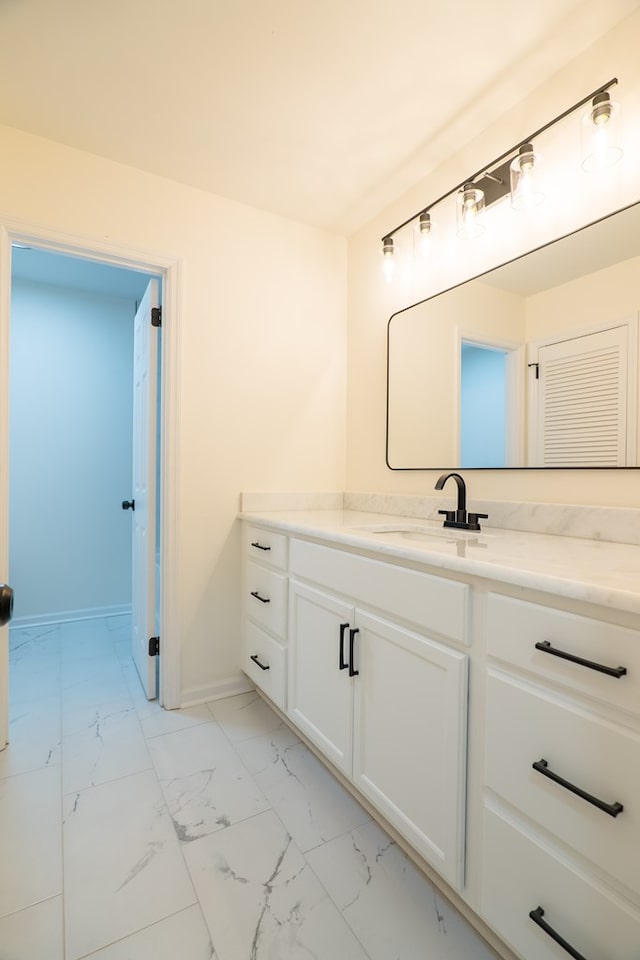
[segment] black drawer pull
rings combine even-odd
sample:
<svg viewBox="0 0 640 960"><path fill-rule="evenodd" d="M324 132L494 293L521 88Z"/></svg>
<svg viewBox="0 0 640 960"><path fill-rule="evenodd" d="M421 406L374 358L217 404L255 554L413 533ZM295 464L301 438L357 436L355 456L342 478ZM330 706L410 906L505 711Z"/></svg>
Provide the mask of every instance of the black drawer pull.
<svg viewBox="0 0 640 960"><path fill-rule="evenodd" d="M257 654L250 656L250 660L254 662L261 670L266 671L270 669L270 665L265 665L261 663Z"/></svg>
<svg viewBox="0 0 640 960"><path fill-rule="evenodd" d="M339 669L342 670L347 669L349 665L344 658L344 640L345 632L349 627L349 623L341 623L340 626L339 658Z"/></svg>
<svg viewBox="0 0 640 960"><path fill-rule="evenodd" d="M360 632L358 628L352 628L349 632L349 677L353 677L359 675L359 671L353 668L354 658L354 645L355 635Z"/></svg>
<svg viewBox="0 0 640 960"><path fill-rule="evenodd" d="M615 818L622 812L624 808L622 804L618 802L611 804L605 802L590 794L561 777L557 774L548 769L548 764L546 760L542 759L532 764L533 769L560 785L571 792L595 806L604 812Z"/></svg>
<svg viewBox="0 0 640 960"><path fill-rule="evenodd" d="M251 542L251 546L263 551L270 551L272 547L262 545L258 542Z"/></svg>
<svg viewBox="0 0 640 960"><path fill-rule="evenodd" d="M529 916L545 933L559 945L575 960L586 960L586 958L576 950L542 918L544 915L544 911L542 907L538 906L535 910L530 911Z"/></svg>
<svg viewBox="0 0 640 960"><path fill-rule="evenodd" d="M251 591L250 595L252 596L261 602L265 604L266 604L270 603L270 599L268 598L261 597L258 591Z"/></svg>
<svg viewBox="0 0 640 960"><path fill-rule="evenodd" d="M549 641L542 641L535 644L535 648L541 651L567 660L589 668L608 675L618 679L627 674L627 669L624 667L611 667L581 658L556 648L552 647Z"/></svg>

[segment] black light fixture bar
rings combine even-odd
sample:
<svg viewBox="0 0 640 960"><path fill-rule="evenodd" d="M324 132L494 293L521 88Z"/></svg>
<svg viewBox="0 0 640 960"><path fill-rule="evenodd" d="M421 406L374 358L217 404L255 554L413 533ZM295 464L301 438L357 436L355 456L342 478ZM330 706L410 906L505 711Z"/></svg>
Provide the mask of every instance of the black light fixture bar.
<svg viewBox="0 0 640 960"><path fill-rule="evenodd" d="M383 235L381 241L391 238L398 232L418 218L421 213L426 213L446 199L463 188L466 184L475 182L477 178L483 175L491 174L492 169L517 151L519 147L534 140L543 133L590 101L599 94L607 91L618 83L618 78L613 78L577 102L541 127L518 142L502 154L448 191L413 215Z"/></svg>

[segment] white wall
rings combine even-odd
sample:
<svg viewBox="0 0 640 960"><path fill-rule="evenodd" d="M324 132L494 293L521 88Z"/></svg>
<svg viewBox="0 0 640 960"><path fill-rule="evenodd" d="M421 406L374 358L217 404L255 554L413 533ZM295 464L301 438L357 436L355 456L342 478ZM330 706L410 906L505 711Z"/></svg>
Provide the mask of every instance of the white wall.
<svg viewBox="0 0 640 960"><path fill-rule="evenodd" d="M640 306L640 256L630 259L528 297L525 301L526 329L527 341L535 341L574 331L606 325L632 315L637 316Z"/></svg>
<svg viewBox="0 0 640 960"><path fill-rule="evenodd" d="M348 486L350 490L428 493L433 487L437 474L426 472L391 472L385 466L385 407L386 325L390 314L579 227L640 198L640 74L637 57L640 34L640 12L635 13L551 79L545 79L534 95L490 124L482 136L468 144L355 235L349 241ZM536 145L552 166L553 174L547 180L547 201L525 221L505 204L488 211L489 229L485 236L474 242L458 240L448 226L454 219L453 201L447 201L434 211L433 258L402 269L392 285L385 284L381 270L380 237L443 193L614 76L621 81L612 93L624 106L625 157L606 177L581 173L579 113L552 129ZM519 500L640 506L640 484L635 471L488 471L469 475L470 496ZM405 252L404 263L410 264L412 241L409 231L398 237L399 254Z"/></svg>
<svg viewBox="0 0 640 960"><path fill-rule="evenodd" d="M393 317L389 330L389 463L398 468L414 465L452 466L460 464L460 340L466 338L483 342L508 344L512 349L525 343L525 315L522 297L478 281L455 288L445 297L431 299Z"/></svg>
<svg viewBox="0 0 640 960"><path fill-rule="evenodd" d="M12 284L10 406L10 579L15 591L15 622L54 619L129 609L131 600L131 517L120 509L121 500L130 496L132 427L132 370L134 301L15 278Z"/></svg>
<svg viewBox="0 0 640 960"><path fill-rule="evenodd" d="M235 519L241 490L342 489L345 481L346 243L342 238L9 128L0 128L0 216L65 231L75 238L102 239L181 260L183 327L181 334L178 458L175 466L179 495L179 576L173 588L181 624L183 700L214 692L216 684L238 675L240 605L239 586L239 534Z"/></svg>

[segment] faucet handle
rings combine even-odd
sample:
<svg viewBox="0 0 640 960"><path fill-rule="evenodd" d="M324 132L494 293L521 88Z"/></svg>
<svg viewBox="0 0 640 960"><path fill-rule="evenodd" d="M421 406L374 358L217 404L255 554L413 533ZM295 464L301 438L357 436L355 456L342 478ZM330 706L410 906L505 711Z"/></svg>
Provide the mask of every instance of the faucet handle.
<svg viewBox="0 0 640 960"><path fill-rule="evenodd" d="M469 512L468 517L469 529L475 529L480 530L479 519L488 519L488 514L479 513L475 513Z"/></svg>
<svg viewBox="0 0 640 960"><path fill-rule="evenodd" d="M456 518L456 511L438 510L438 513L445 516L445 522L455 522Z"/></svg>

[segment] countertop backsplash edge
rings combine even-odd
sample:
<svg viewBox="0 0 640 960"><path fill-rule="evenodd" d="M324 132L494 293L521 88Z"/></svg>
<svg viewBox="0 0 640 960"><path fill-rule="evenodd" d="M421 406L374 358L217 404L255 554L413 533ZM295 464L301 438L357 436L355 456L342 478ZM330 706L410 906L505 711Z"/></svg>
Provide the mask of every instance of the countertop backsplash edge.
<svg viewBox="0 0 640 960"><path fill-rule="evenodd" d="M489 520L481 522L484 529L496 528L593 540L640 545L640 508L562 504L477 499L470 495L467 509L489 514ZM341 509L430 520L439 520L438 510L446 507L450 509L455 499L455 490L435 497L409 494L385 494L349 491L245 492L241 494L241 512L255 512L289 510Z"/></svg>

